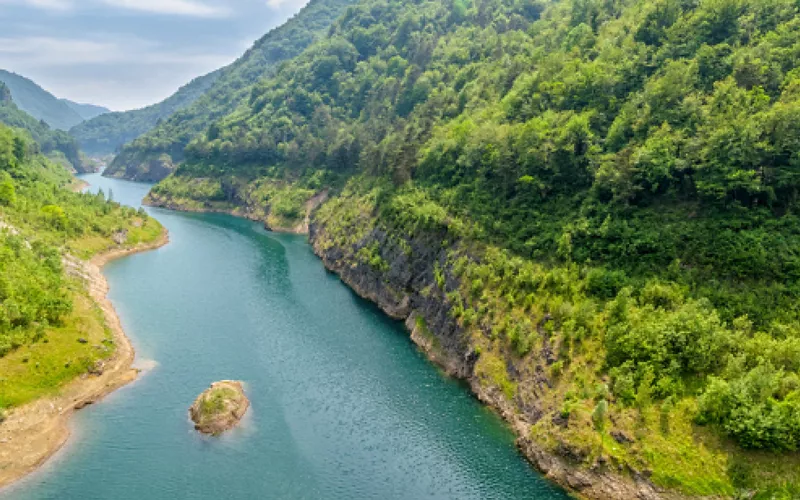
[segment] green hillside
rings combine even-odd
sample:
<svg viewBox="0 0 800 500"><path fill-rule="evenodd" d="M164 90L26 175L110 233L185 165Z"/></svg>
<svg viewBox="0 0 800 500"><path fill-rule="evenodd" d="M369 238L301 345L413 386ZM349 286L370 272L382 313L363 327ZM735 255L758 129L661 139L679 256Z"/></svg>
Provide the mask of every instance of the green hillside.
<svg viewBox="0 0 800 500"><path fill-rule="evenodd" d="M67 99L62 99L60 100L66 104L82 118L82 120L89 120L103 114L111 112L110 110L102 106L74 102Z"/></svg>
<svg viewBox="0 0 800 500"><path fill-rule="evenodd" d="M347 10L322 39L252 89L237 110L212 123L185 150L185 163L152 191L151 202L165 206L223 210L245 205L275 213L290 226L302 219L308 195L330 188L332 197L312 218L312 239L343 275L359 271L387 292L375 296L409 296L419 306L416 326L445 359L473 360L464 373L495 404L529 425L531 442L587 471L605 470L634 481L644 472L657 486L689 495L731 495L755 491L758 498L793 498L800 492L800 286L800 222L795 214L800 186L800 4L793 0L573 0L531 2L514 0L363 0ZM161 145L179 145L187 135L162 135ZM447 315L427 316L440 302Z"/></svg>
<svg viewBox="0 0 800 500"><path fill-rule="evenodd" d="M15 102L20 109L38 120L44 121L53 129L66 130L83 121L83 117L69 105L48 92L29 79L11 72L0 70L0 81L8 87Z"/></svg>
<svg viewBox="0 0 800 500"><path fill-rule="evenodd" d="M70 135L63 131L51 129L47 123L36 119L19 109L16 105L8 88L0 81L0 123L26 132L41 151L53 161L60 164L69 170L83 171L86 166L76 142Z"/></svg>
<svg viewBox="0 0 800 500"><path fill-rule="evenodd" d="M220 71L216 71L207 75L199 77L182 87L174 94L162 102L140 109L122 112L112 112L99 115L72 128L69 133L77 139L82 149L90 155L101 155L112 154L118 151L122 145L136 138L150 130L163 120L168 118L178 111L190 105L211 87L220 75Z"/></svg>
<svg viewBox="0 0 800 500"><path fill-rule="evenodd" d="M312 0L297 14L280 27L274 29L258 41L243 56L220 72L219 78L209 90L193 104L166 120L153 130L122 149L107 171L106 175L142 180L160 180L172 170L174 164L182 160L184 147L213 121L231 112L241 102L247 98L251 86L260 79L273 73L280 62L296 56L323 34L331 24L354 0Z"/></svg>
<svg viewBox="0 0 800 500"><path fill-rule="evenodd" d="M0 420L6 410L57 391L66 383L97 369L97 364L112 355L115 346L100 309L90 298L83 280L68 273L63 260L79 261L106 249L118 247L114 237L124 231L127 246L154 240L160 236L162 229L158 222L139 211L108 201L101 195L74 193L69 188L74 179L62 168L38 153L40 146L31 142L26 133L0 125L0 372L3 376L0 386Z"/></svg>

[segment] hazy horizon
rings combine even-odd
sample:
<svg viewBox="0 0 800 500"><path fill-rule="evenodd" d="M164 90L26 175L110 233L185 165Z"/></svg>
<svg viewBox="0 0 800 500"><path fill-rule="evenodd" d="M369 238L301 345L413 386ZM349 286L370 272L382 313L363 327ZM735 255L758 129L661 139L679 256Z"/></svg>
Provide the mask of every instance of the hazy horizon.
<svg viewBox="0 0 800 500"><path fill-rule="evenodd" d="M81 103L104 106L114 111L136 109L161 101L192 80L233 62L259 38L297 12L309 0L0 0L0 22L5 28L0 38L0 67L30 79L57 97Z"/></svg>

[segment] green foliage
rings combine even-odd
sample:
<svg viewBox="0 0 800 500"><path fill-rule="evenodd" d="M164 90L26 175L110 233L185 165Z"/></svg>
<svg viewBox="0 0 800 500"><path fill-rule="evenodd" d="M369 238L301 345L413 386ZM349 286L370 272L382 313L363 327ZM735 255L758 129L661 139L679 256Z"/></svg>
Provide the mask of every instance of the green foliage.
<svg viewBox="0 0 800 500"><path fill-rule="evenodd" d="M64 158L67 167L80 170L85 166L76 141L64 131L51 129L49 125L43 121L37 120L23 111L12 101L5 85L0 80L0 123L12 128L25 130L32 139L27 141L27 147L31 149L30 154L36 154L41 152L55 160L58 156Z"/></svg>
<svg viewBox="0 0 800 500"><path fill-rule="evenodd" d="M89 152L99 148L109 153L126 144L109 168L109 174L122 171L131 166L136 167L165 153L175 162L184 158L184 149L191 140L205 133L210 140L216 140L214 121L233 111L250 97L253 86L261 79L274 73L281 62L291 59L323 35L330 25L355 0L312 0L297 14L281 26L272 30L259 40L239 59L225 68L194 82L166 101L145 110L108 115L89 122L71 131Z"/></svg>
<svg viewBox="0 0 800 500"><path fill-rule="evenodd" d="M6 172L0 172L0 205L8 206L13 205L16 201L16 190L10 175Z"/></svg>
<svg viewBox="0 0 800 500"><path fill-rule="evenodd" d="M75 104L57 98L43 89L34 82L17 74L0 69L0 85L4 84L10 91L12 97L18 108L38 121L42 121L52 128L66 131L71 127L81 122L84 118L71 106Z"/></svg>
<svg viewBox="0 0 800 500"><path fill-rule="evenodd" d="M82 258L114 245L112 234L124 229L128 231L130 244L135 244L140 239L152 239L160 233L161 227L144 214L108 201L102 196L74 193L64 188L71 180L70 175L35 152L35 146L29 145L24 133L0 125L0 360L14 350L44 340L49 329L62 326L72 313L75 288L62 266L62 258L67 251Z"/></svg>
<svg viewBox="0 0 800 500"><path fill-rule="evenodd" d="M76 139L83 150L90 154L101 155L116 153L122 146L149 131L174 114L188 107L198 99L211 88L221 75L222 70L218 70L197 78L182 87L173 95L159 103L139 109L122 112L108 112L76 125L69 130L70 135Z"/></svg>
<svg viewBox="0 0 800 500"><path fill-rule="evenodd" d="M274 169L288 179L304 179L321 173L353 182L320 212L319 221L334 234L324 245L363 249L368 231L378 226L403 237L426 236L454 254L452 261L433 266L433 279L451 307L451 317L485 348L475 372L514 401L517 385L507 366L553 351L564 361L553 406L590 419L596 386L608 378L613 392L606 400L608 415L639 414L638 421L659 428L647 415L664 407L670 435L691 436L694 417L748 448L796 450L796 381L800 369L799 316L800 184L800 72L800 4L793 0L713 0L693 2L628 0L567 2L362 0L336 21L326 36L253 87L236 110L213 121L206 134L195 135L176 177L230 179L252 186ZM681 453L660 441L652 461L665 460L673 471ZM730 493L729 485L701 484L695 490Z"/></svg>
<svg viewBox="0 0 800 500"><path fill-rule="evenodd" d="M44 246L29 248L21 238L6 234L0 236L0 315L0 357L17 347L40 339L46 326L50 324L57 324L65 314L71 311L72 306L66 290L59 257L53 248Z"/></svg>

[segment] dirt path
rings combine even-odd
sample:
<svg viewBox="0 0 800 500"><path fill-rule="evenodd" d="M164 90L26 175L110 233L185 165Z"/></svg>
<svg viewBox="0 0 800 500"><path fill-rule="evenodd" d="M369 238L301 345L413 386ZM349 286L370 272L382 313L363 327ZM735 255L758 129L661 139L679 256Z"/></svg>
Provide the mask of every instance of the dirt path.
<svg viewBox="0 0 800 500"><path fill-rule="evenodd" d="M70 432L68 423L73 412L93 403L119 388L135 380L139 371L132 368L135 352L121 326L119 318L107 296L109 286L101 271L102 267L110 261L133 254L161 247L169 242L168 234L166 229L156 242L127 249L115 249L96 256L88 262L83 262L81 272L87 279L87 286L92 298L102 309L107 325L112 331L117 349L113 356L106 361L104 373L98 376L85 376L75 380L63 388L57 396L45 397L13 410L0 426L0 488L8 485L35 470L61 448L68 439Z"/></svg>

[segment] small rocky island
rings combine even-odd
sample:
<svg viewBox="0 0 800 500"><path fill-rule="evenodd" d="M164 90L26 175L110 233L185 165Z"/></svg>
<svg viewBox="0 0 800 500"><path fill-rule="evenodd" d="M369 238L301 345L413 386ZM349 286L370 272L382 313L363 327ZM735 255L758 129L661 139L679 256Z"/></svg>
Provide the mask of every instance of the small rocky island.
<svg viewBox="0 0 800 500"><path fill-rule="evenodd" d="M195 425L195 429L205 434L218 435L236 426L241 420L249 408L250 403L244 393L242 383L238 381L220 381L212 384L210 388L198 396L194 403L189 410L190 416Z"/></svg>

